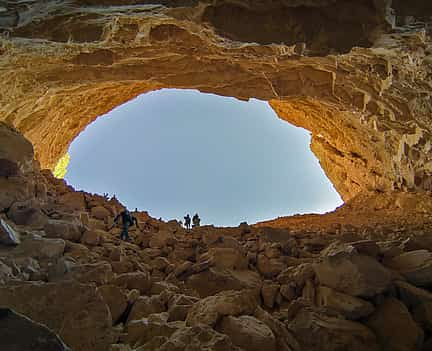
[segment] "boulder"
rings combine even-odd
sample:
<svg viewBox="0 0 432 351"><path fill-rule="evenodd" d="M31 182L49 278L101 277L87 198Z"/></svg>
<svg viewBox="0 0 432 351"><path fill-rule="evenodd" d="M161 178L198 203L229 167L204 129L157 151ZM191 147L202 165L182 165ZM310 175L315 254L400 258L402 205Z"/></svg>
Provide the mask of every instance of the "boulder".
<svg viewBox="0 0 432 351"><path fill-rule="evenodd" d="M425 250L417 250L404 253L391 259L386 261L386 265L401 274L411 283L415 285L422 286L432 286L432 252Z"/></svg>
<svg viewBox="0 0 432 351"><path fill-rule="evenodd" d="M192 350L219 351L242 351L240 348L233 344L228 336L217 332L208 326L195 326L193 327L189 327L181 328L174 332L169 339L161 340L150 350L167 351L188 351Z"/></svg>
<svg viewBox="0 0 432 351"><path fill-rule="evenodd" d="M395 281L395 286L398 293L399 298L410 310L414 308L423 303L427 303L432 302L432 293L423 289L414 286L404 281Z"/></svg>
<svg viewBox="0 0 432 351"><path fill-rule="evenodd" d="M11 286L0 286L0 307L10 308L36 321L45 325L56 333L58 333L65 343L75 351L106 351L113 341L111 316L108 308L94 285L81 284L76 282L64 282L60 283L34 283L18 284Z"/></svg>
<svg viewBox="0 0 432 351"><path fill-rule="evenodd" d="M205 255L206 259L210 259L214 267L218 268L223 269L244 270L248 268L248 261L246 257L242 252L237 249L231 248L210 248Z"/></svg>
<svg viewBox="0 0 432 351"><path fill-rule="evenodd" d="M360 255L354 252L349 253L345 252L341 252L332 256L325 257L321 262L313 266L319 281L323 285L352 296L370 297L385 291L390 285L392 278L392 273L370 256Z"/></svg>
<svg viewBox="0 0 432 351"><path fill-rule="evenodd" d="M63 256L65 250L66 244L63 239L54 239L44 238L37 235L33 235L25 238L20 246L16 250L16 255L22 255L39 259L51 259L55 260Z"/></svg>
<svg viewBox="0 0 432 351"><path fill-rule="evenodd" d="M92 217L96 218L96 219L105 221L107 218L111 217L111 214L109 210L104 207L99 205L99 206L92 207L90 211Z"/></svg>
<svg viewBox="0 0 432 351"><path fill-rule="evenodd" d="M318 307L327 307L332 309L336 311L346 317L347 319L356 320L369 315L374 311L374 306L370 303L366 301L359 298L344 294L327 287L321 286L316 289L316 299Z"/></svg>
<svg viewBox="0 0 432 351"><path fill-rule="evenodd" d="M160 231L157 233L153 234L149 242L149 247L151 248L160 249L170 244L173 244L173 240L175 240L174 236L171 232L167 231Z"/></svg>
<svg viewBox="0 0 432 351"><path fill-rule="evenodd" d="M42 212L39 206L32 201L23 201L21 202L16 202L12 205L7 213L8 218L12 220L15 224L27 226L33 229L43 229L49 218Z"/></svg>
<svg viewBox="0 0 432 351"><path fill-rule="evenodd" d="M420 350L423 342L423 332L417 325L412 318L406 306L401 302L394 298L387 298L368 319L366 323L375 333L383 351L405 351Z"/></svg>
<svg viewBox="0 0 432 351"><path fill-rule="evenodd" d="M130 290L135 289L139 290L142 295L150 291L152 283L148 272L144 272L140 271L141 272L125 273L119 275L114 279L113 284L123 288L129 289Z"/></svg>
<svg viewBox="0 0 432 351"><path fill-rule="evenodd" d="M237 317L229 316L222 317L218 331L229 336L233 343L246 351L260 351L264 350L269 351L276 351L276 340L271 329L265 324L252 316L241 316Z"/></svg>
<svg viewBox="0 0 432 351"><path fill-rule="evenodd" d="M83 192L79 192L74 191L66 193L60 196L58 200L65 208L71 211L85 211L86 209L86 203Z"/></svg>
<svg viewBox="0 0 432 351"><path fill-rule="evenodd" d="M18 234L5 220L1 219L0 220L0 244L7 245L16 245L20 244L20 239Z"/></svg>
<svg viewBox="0 0 432 351"><path fill-rule="evenodd" d="M47 237L52 238L60 238L74 242L79 242L82 236L81 228L79 227L77 223L61 220L57 220L49 219L44 228Z"/></svg>
<svg viewBox="0 0 432 351"><path fill-rule="evenodd" d="M120 288L114 285L104 285L97 288L102 297L104 301L108 306L111 313L113 323L116 323L123 314L128 306L128 297L126 293Z"/></svg>
<svg viewBox="0 0 432 351"><path fill-rule="evenodd" d="M59 276L53 277L53 281L58 281L62 280L67 281L71 280L76 281L82 283L93 283L99 286L108 284L112 279L112 269L110 264L102 261L94 264L90 264L68 265L64 274Z"/></svg>
<svg viewBox="0 0 432 351"><path fill-rule="evenodd" d="M276 297L279 292L280 288L280 284L274 283L270 281L265 281L262 286L261 291L261 295L263 300L264 306L265 306L272 309L275 303Z"/></svg>
<svg viewBox="0 0 432 351"><path fill-rule="evenodd" d="M128 344L135 345L141 345L145 344L150 341L155 337L162 337L169 338L176 331L182 327L184 327L184 322L173 322L153 321L145 318L138 320L134 320L129 323L128 324L126 329L127 335L125 336L123 341Z"/></svg>
<svg viewBox="0 0 432 351"><path fill-rule="evenodd" d="M362 324L346 320L337 315L328 314L321 310L316 310L310 307L301 307L289 324L289 328L294 334L301 347L302 350L315 351L331 351L338 350L361 351L367 350L370 351L378 351L380 350L374 335L369 329Z"/></svg>
<svg viewBox="0 0 432 351"><path fill-rule="evenodd" d="M81 239L81 243L91 246L96 246L100 245L105 234L105 232L100 230L95 229L93 230L86 230L82 236Z"/></svg>
<svg viewBox="0 0 432 351"><path fill-rule="evenodd" d="M150 297L146 296L141 296L136 300L131 309L130 313L128 317L128 325L132 321L137 320L148 317L149 315L157 313L165 312L167 309L160 296L156 295Z"/></svg>
<svg viewBox="0 0 432 351"><path fill-rule="evenodd" d="M272 278L276 276L282 272L286 267L286 264L279 258L274 258L270 259L264 254L259 254L257 258L257 268L260 273L266 278Z"/></svg>
<svg viewBox="0 0 432 351"><path fill-rule="evenodd" d="M432 332L432 302L425 302L420 304L413 310L412 314L413 318L417 324L418 325L424 330L429 333Z"/></svg>
<svg viewBox="0 0 432 351"><path fill-rule="evenodd" d="M279 351L301 351L300 346L291 331L286 327L284 323L276 319L269 313L265 311L261 308L257 307L254 313L254 317L258 320L265 324L272 332L275 337L276 341L276 349Z"/></svg>
<svg viewBox="0 0 432 351"><path fill-rule="evenodd" d="M0 124L0 145L7 145L7 147L0 148L0 159L8 160L16 163L21 172L26 173L32 171L33 167L34 153L32 144L21 134L12 127L2 122Z"/></svg>
<svg viewBox="0 0 432 351"><path fill-rule="evenodd" d="M7 351L71 351L55 333L43 325L33 321L26 317L7 308L0 308L0 349Z"/></svg>
<svg viewBox="0 0 432 351"><path fill-rule="evenodd" d="M261 288L261 280L259 276L256 272L246 270L242 271L236 271L224 269L211 268L207 270L191 276L187 279L186 284L188 287L193 289L198 292L199 296L204 297L210 296L226 290L239 290L250 289L255 291L258 296Z"/></svg>
<svg viewBox="0 0 432 351"><path fill-rule="evenodd" d="M214 326L219 319L224 316L237 316L245 314L253 314L258 304L257 300L253 293L246 291L225 291L213 296L207 297L195 303L192 307L186 319L186 324L189 326L205 325L210 326Z"/></svg>
<svg viewBox="0 0 432 351"><path fill-rule="evenodd" d="M14 202L25 201L31 197L31 187L27 180L23 177L17 177L6 179L0 177L0 211L3 212L12 206Z"/></svg>

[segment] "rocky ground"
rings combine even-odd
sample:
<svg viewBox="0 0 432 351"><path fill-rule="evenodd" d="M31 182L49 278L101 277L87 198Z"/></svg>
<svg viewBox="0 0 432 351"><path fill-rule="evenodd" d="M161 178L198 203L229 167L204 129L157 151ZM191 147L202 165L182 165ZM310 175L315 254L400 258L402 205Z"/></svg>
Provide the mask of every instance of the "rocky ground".
<svg viewBox="0 0 432 351"><path fill-rule="evenodd" d="M132 227L130 243L119 240L120 227L109 230L115 215L123 208L118 201L74 190L63 181L53 177L50 171L39 171L30 143L9 127L0 124L0 142L8 147L0 148L0 218L0 349L4 350L145 351L149 350L286 351L309 350L431 350L432 345L432 236L431 195L396 194L376 197L368 201L360 198L325 216L297 216L251 226L244 224L234 228L201 227L187 232L177 221L164 222L153 219L143 212L136 213L140 228Z"/></svg>

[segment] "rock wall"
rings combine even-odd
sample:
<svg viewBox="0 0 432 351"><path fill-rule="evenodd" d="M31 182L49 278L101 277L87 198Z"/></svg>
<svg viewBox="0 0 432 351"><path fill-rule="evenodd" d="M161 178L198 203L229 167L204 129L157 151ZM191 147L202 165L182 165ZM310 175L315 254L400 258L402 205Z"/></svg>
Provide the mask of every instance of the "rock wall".
<svg viewBox="0 0 432 351"><path fill-rule="evenodd" d="M31 140L41 165L52 169L72 141L86 125L102 114L142 93L161 88L191 88L242 99L257 98L269 101L280 117L313 132L312 149L319 159L323 168L346 202L360 192L416 191L431 190L432 159L431 154L431 94L432 46L428 22L432 13L431 8L422 1L411 2L380 0L344 1L340 0L216 1L141 1L127 0L23 1L17 2L6 0L0 10L0 69L3 77L0 92L0 119L15 126Z"/></svg>

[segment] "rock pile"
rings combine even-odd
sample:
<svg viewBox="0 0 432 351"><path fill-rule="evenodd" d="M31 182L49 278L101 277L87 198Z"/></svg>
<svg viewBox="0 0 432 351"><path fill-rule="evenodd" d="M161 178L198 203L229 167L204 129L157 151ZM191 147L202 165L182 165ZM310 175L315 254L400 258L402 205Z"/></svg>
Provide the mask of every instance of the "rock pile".
<svg viewBox="0 0 432 351"><path fill-rule="evenodd" d="M324 225L311 231L299 224L288 229L242 224L236 228L216 228L208 225L187 232L176 221L164 222L153 219L145 213L136 213L141 227L131 229L132 242L120 241L118 228L110 230L114 215L122 208L120 203L100 196L76 191L46 171L39 171L35 167L1 179L8 195L0 197L3 208L0 225L0 329L7 323L17 329L0 340L1 349L22 350L26 347L16 335L20 331L37 340L46 340L48 350L106 351L143 350L234 350L238 351L363 350L428 350L432 342L432 293L428 290L432 285L431 221L423 215L423 221L413 225L369 228L344 225L335 226ZM11 155L8 162L18 165L21 161ZM31 159L33 155L30 149L23 159Z"/></svg>

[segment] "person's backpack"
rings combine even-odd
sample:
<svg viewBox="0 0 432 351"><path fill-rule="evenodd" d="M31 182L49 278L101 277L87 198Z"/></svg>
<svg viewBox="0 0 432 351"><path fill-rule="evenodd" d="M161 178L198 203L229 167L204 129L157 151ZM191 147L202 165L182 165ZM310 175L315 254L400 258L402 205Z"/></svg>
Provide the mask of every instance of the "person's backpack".
<svg viewBox="0 0 432 351"><path fill-rule="evenodd" d="M133 226L134 224L133 216L129 213L131 212L126 212L125 215L125 219L128 223L129 221L129 226Z"/></svg>

